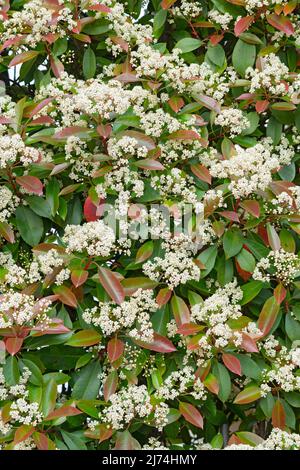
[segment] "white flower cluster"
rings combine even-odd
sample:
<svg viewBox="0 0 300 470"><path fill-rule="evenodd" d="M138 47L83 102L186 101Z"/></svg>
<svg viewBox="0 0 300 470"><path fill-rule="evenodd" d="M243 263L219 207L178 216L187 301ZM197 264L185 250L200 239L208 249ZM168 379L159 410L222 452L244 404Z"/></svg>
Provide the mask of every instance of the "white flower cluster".
<svg viewBox="0 0 300 470"><path fill-rule="evenodd" d="M221 126L226 131L224 132L228 132L230 137L233 137L242 133L246 129L248 128L250 124L248 119L244 116L243 112L239 109L231 108L223 108L217 116L215 120L215 124Z"/></svg>
<svg viewBox="0 0 300 470"><path fill-rule="evenodd" d="M4 185L0 187L0 222L5 222L14 212L20 201L18 197L14 195L13 194L11 190L6 186L5 187Z"/></svg>
<svg viewBox="0 0 300 470"><path fill-rule="evenodd" d="M286 4L288 0L245 0L245 6L248 12L251 13L260 8L267 7L272 8L272 6L277 5Z"/></svg>
<svg viewBox="0 0 300 470"><path fill-rule="evenodd" d="M198 200L195 187L193 184L193 179L180 170L180 168L173 168L166 174L162 174L159 176L155 176L151 178L151 185L158 189L160 193L163 198L167 198L172 196L179 199L179 205L184 202L192 204L196 204Z"/></svg>
<svg viewBox="0 0 300 470"><path fill-rule="evenodd" d="M8 166L18 161L25 167L32 163L36 163L41 159L41 155L38 149L31 146L26 146L19 134L14 134L12 135L0 133L0 146L1 150L0 159L0 169L4 169Z"/></svg>
<svg viewBox="0 0 300 470"><path fill-rule="evenodd" d="M250 67L246 70L245 77L251 79L250 93L254 93L258 90L268 90L268 92L276 96L287 95L289 91L292 92L287 83L283 82L289 78L289 69L273 52L271 54L264 56L260 59L260 69Z"/></svg>
<svg viewBox="0 0 300 470"><path fill-rule="evenodd" d="M284 392L300 391L300 378L297 374L300 366L300 348L293 348L289 351L285 346L282 346L276 357L273 360L271 364L271 369L265 369L263 372L263 380L261 387L262 395L264 396L273 389L271 387L280 387Z"/></svg>
<svg viewBox="0 0 300 470"><path fill-rule="evenodd" d="M143 265L143 272L151 279L157 281L164 282L172 289L180 284L184 284L190 280L199 280L200 276L200 270L194 261L192 255L192 253L194 246L191 242L189 237L183 234L181 234L169 240L162 243L162 248L166 249L163 257L156 257Z"/></svg>
<svg viewBox="0 0 300 470"><path fill-rule="evenodd" d="M233 16L228 13L221 13L217 10L213 9L208 12L208 18L213 22L221 26L222 30L226 31L229 27L230 22L233 20Z"/></svg>
<svg viewBox="0 0 300 470"><path fill-rule="evenodd" d="M100 303L99 307L95 307L85 310L83 314L83 318L87 323L91 323L100 327L105 336L110 336L121 328L130 329L128 333L130 337L147 342L153 342L153 330L150 318L150 313L155 311L159 308L153 297L153 291L138 289L128 300L121 303L121 305L117 305L111 302L107 303Z"/></svg>
<svg viewBox="0 0 300 470"><path fill-rule="evenodd" d="M273 428L268 438L261 443L257 445L253 446L244 444L233 444L228 446L223 450L300 450L300 435L295 433L289 433L278 428Z"/></svg>
<svg viewBox="0 0 300 470"><path fill-rule="evenodd" d="M290 284L300 273L300 258L293 253L287 252L283 249L279 249L281 250L272 251L268 254L267 258L261 258L256 265L252 276L255 280L259 280L267 282L270 282L270 280L275 278L280 281L286 286Z"/></svg>
<svg viewBox="0 0 300 470"><path fill-rule="evenodd" d="M202 155L204 163L210 166L210 172L213 177L222 178L230 178L230 183L228 187L236 198L246 197L253 193L265 190L271 182L274 171L278 171L282 165L289 164L294 156L294 149L289 144L287 139L283 138L280 144L274 148L271 139L264 138L252 147L245 149L235 144L235 154L229 159L219 161L213 159L214 155L212 152Z"/></svg>
<svg viewBox="0 0 300 470"><path fill-rule="evenodd" d="M150 401L150 397L148 393L146 385L135 386L137 385L129 385L128 387L123 389L117 393L113 394L110 398L111 405L104 409L100 417L103 422L111 425L113 429L120 430L130 423L132 419L136 417L143 418L147 416L151 413L153 408Z"/></svg>
<svg viewBox="0 0 300 470"><path fill-rule="evenodd" d="M82 225L66 225L63 241L66 245L66 253L83 252L87 251L88 255L95 256L108 257L114 249L115 239L115 235L112 229L101 220L98 220L93 222L89 222Z"/></svg>
<svg viewBox="0 0 300 470"><path fill-rule="evenodd" d="M35 425L43 420L43 416L39 409L39 402L30 402L28 397L29 393L26 387L26 385L31 375L31 371L25 367L24 368L17 384L12 386L8 386L5 379L2 368L0 368L0 400L10 400L12 401L9 412L10 419L10 423L4 423L0 417L0 433L5 434L11 431L12 428L11 423L16 423L36 426Z"/></svg>
<svg viewBox="0 0 300 470"><path fill-rule="evenodd" d="M9 328L15 325L21 326L26 324L28 326L33 324L33 322L39 323L39 326L46 327L49 321L47 314L48 309L51 302L46 299L42 299L37 302L34 297L34 296L12 291L7 291L6 293L0 296L0 328Z"/></svg>
<svg viewBox="0 0 300 470"><path fill-rule="evenodd" d="M198 3L192 0L181 0L180 4L179 6L175 5L172 9L172 13L176 16L186 18L194 18L200 15L202 11L202 7L200 2Z"/></svg>
<svg viewBox="0 0 300 470"><path fill-rule="evenodd" d="M238 303L241 299L243 295L242 291L238 286L236 280L216 290L214 294L210 296L202 303L192 306L191 313L191 322L205 323L208 327L199 341L200 354L209 357L213 347L218 348L225 348L229 343L239 346L242 341L242 334L231 329L227 322L231 319L236 319L242 316L241 306Z"/></svg>
<svg viewBox="0 0 300 470"><path fill-rule="evenodd" d="M63 1L59 1L59 7L55 9L49 2L48 4L42 0L31 0L25 3L23 7L20 11L15 11L11 17L8 20L4 21L4 32L1 37L5 40L14 39L17 35L22 35L22 43L34 48L38 43L50 34L58 35L58 37L64 37L68 31L71 31L76 25L71 9L64 5Z"/></svg>

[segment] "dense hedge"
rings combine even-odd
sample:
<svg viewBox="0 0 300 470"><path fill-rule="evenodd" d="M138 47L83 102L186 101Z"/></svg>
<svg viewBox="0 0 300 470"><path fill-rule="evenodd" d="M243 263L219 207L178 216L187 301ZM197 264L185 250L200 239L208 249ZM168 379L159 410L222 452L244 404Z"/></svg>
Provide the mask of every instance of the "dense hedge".
<svg viewBox="0 0 300 470"><path fill-rule="evenodd" d="M299 1L291 0L140 1L88 0L5 0L1 2L0 191L0 360L0 441L2 449L291 449L300 449L300 392L300 239L299 137L300 123L300 36Z"/></svg>

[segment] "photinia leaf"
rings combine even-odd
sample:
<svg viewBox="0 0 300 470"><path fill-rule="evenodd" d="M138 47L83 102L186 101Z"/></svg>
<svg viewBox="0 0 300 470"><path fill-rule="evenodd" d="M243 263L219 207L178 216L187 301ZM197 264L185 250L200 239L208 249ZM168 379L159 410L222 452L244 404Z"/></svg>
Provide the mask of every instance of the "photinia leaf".
<svg viewBox="0 0 300 470"><path fill-rule="evenodd" d="M189 323L190 319L190 313L189 309L183 299L178 296L174 294L171 300L171 305L172 311L177 325L179 328L182 324Z"/></svg>
<svg viewBox="0 0 300 470"><path fill-rule="evenodd" d="M115 393L118 385L118 375L116 371L115 370L111 372L110 372L105 381L103 388L103 393L105 401L108 401L112 394L113 395Z"/></svg>
<svg viewBox="0 0 300 470"><path fill-rule="evenodd" d="M242 375L241 363L237 357L231 354L227 353L223 353L222 355L222 359L225 366L232 372L240 376Z"/></svg>
<svg viewBox="0 0 300 470"><path fill-rule="evenodd" d="M123 341L122 341L116 337L114 337L108 342L107 349L108 357L110 362L112 363L118 360L122 355L123 354L125 345L124 345Z"/></svg>
<svg viewBox="0 0 300 470"><path fill-rule="evenodd" d="M234 401L235 404L247 404L253 402L257 400L261 397L261 391L259 387L255 386L251 386L247 387L237 395Z"/></svg>
<svg viewBox="0 0 300 470"><path fill-rule="evenodd" d="M274 428L278 428L284 430L285 430L286 422L286 416L284 408L280 400L278 399L277 399L274 405L272 412L272 424Z"/></svg>
<svg viewBox="0 0 300 470"><path fill-rule="evenodd" d="M179 410L182 415L188 422L201 429L203 429L203 418L201 414L197 409L196 407L189 403L183 402L179 402Z"/></svg>
<svg viewBox="0 0 300 470"><path fill-rule="evenodd" d="M106 268L100 267L98 273L99 279L102 285L106 291L115 303L120 304L124 301L125 296L125 292L117 274Z"/></svg>
<svg viewBox="0 0 300 470"><path fill-rule="evenodd" d="M280 306L276 300L274 296L272 296L267 299L264 304L259 316L257 325L259 329L263 332L264 336L268 334L269 333L277 318L279 312Z"/></svg>
<svg viewBox="0 0 300 470"><path fill-rule="evenodd" d="M86 329L88 330L82 330L72 335L71 338L64 344L74 347L85 347L94 345L99 343L101 339L101 335L95 330L91 329Z"/></svg>

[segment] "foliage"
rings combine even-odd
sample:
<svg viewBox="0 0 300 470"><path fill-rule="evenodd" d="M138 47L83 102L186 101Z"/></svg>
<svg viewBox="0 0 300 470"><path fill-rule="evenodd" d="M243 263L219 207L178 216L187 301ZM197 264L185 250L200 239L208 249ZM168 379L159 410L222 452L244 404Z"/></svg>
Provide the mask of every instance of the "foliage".
<svg viewBox="0 0 300 470"><path fill-rule="evenodd" d="M4 359L0 372L0 442L3 449L177 449L262 448L289 449L300 448L299 424L300 390L300 271L299 250L300 216L299 161L300 100L299 57L300 37L298 0L126 1L4 0L1 5L0 41L1 45L0 188L0 353ZM178 213L188 206L188 226L180 234ZM168 210L169 226L155 207L160 204ZM117 220L116 228L108 226L114 210Z"/></svg>

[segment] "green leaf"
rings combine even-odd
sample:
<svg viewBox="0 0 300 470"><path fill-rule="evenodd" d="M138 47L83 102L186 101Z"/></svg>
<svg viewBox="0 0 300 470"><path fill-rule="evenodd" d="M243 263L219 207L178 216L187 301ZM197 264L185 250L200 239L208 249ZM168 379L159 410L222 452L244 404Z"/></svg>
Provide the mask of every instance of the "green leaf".
<svg viewBox="0 0 300 470"><path fill-rule="evenodd" d="M300 322L299 322L293 318L290 312L286 315L285 321L285 325L286 333L289 338L292 342L295 341L300 340Z"/></svg>
<svg viewBox="0 0 300 470"><path fill-rule="evenodd" d="M268 122L266 134L267 136L272 138L274 145L278 145L280 141L281 138L283 125L278 121L275 117L271 116Z"/></svg>
<svg viewBox="0 0 300 470"><path fill-rule="evenodd" d="M53 380L49 380L43 388L43 392L42 399L41 408L42 412L45 417L54 409L56 401L57 393L57 385L55 381Z"/></svg>
<svg viewBox="0 0 300 470"><path fill-rule="evenodd" d="M236 258L240 266L243 270L251 273L254 271L255 267L255 259L253 255L250 252L243 248L237 256Z"/></svg>
<svg viewBox="0 0 300 470"><path fill-rule="evenodd" d="M20 372L18 362L15 356L8 356L4 364L3 365L3 372L5 380L7 384L7 385L11 386L15 385L19 383L20 376Z"/></svg>
<svg viewBox="0 0 300 470"><path fill-rule="evenodd" d="M209 43L207 50L206 56L212 63L220 68L224 65L226 59L225 54L225 52L223 48L220 44L218 44L214 46L210 44Z"/></svg>
<svg viewBox="0 0 300 470"><path fill-rule="evenodd" d="M99 392L100 382L101 384L101 378L99 378L101 371L101 366L99 361L96 361L90 364L89 364L81 369L77 376L73 389L72 397L76 399L80 399L91 400L96 398Z"/></svg>
<svg viewBox="0 0 300 470"><path fill-rule="evenodd" d="M223 256L217 259L216 268L217 275L217 279L221 286L223 286L228 283L232 281L233 275L233 263L231 259L226 260L224 254Z"/></svg>
<svg viewBox="0 0 300 470"><path fill-rule="evenodd" d="M260 281L254 280L255 281L250 281L250 282L241 286L241 290L243 291L243 297L240 303L242 305L244 305L248 303L252 300L259 294L262 289L264 285L264 283Z"/></svg>
<svg viewBox="0 0 300 470"><path fill-rule="evenodd" d="M220 386L218 395L220 399L223 403L227 401L231 392L231 382L230 375L228 371L224 365L220 363L216 363L213 367L213 373L216 377Z"/></svg>
<svg viewBox="0 0 300 470"><path fill-rule="evenodd" d="M239 39L236 44L234 48L232 56L232 60L233 66L238 73L242 76L244 76L246 71L248 67L252 67L254 65L256 56L256 46L252 44L249 44Z"/></svg>
<svg viewBox="0 0 300 470"><path fill-rule="evenodd" d="M236 356L239 360L241 364L242 370L243 375L244 375L251 378L255 380L260 380L261 378L261 370L254 360L249 356L245 354L236 354Z"/></svg>
<svg viewBox="0 0 300 470"><path fill-rule="evenodd" d="M242 233L239 229L233 228L226 231L223 238L223 246L226 258L226 259L230 258L234 256L241 251L242 247L243 247L244 239Z"/></svg>
<svg viewBox="0 0 300 470"><path fill-rule="evenodd" d="M63 439L67 446L69 450L87 450L87 448L83 441L82 437L77 434L74 431L73 433L65 431L66 430L61 430L61 432Z"/></svg>
<svg viewBox="0 0 300 470"><path fill-rule="evenodd" d="M96 57L94 52L91 47L88 47L85 51L83 57L83 72L84 76L87 80L91 78L95 75L96 69Z"/></svg>
<svg viewBox="0 0 300 470"><path fill-rule="evenodd" d="M181 53L187 53L192 51L200 47L202 43L202 41L198 39L190 38L184 38L180 40L175 44L174 48L179 49L183 52Z"/></svg>
<svg viewBox="0 0 300 470"><path fill-rule="evenodd" d="M44 230L43 222L41 218L37 215L30 209L27 207L19 206L16 211L16 224L22 238L28 245L33 246L37 245L40 241L42 237Z"/></svg>
<svg viewBox="0 0 300 470"><path fill-rule="evenodd" d="M217 255L217 246L211 246L203 251L197 258L198 259L203 263L206 269L201 271L201 277L203 278L207 276L210 273L214 267Z"/></svg>
<svg viewBox="0 0 300 470"><path fill-rule="evenodd" d="M155 15L153 21L153 34L156 39L158 39L161 35L163 31L163 27L166 21L168 12L167 11L167 10L160 9Z"/></svg>
<svg viewBox="0 0 300 470"><path fill-rule="evenodd" d="M29 382L37 386L42 386L43 384L43 377L41 371L37 365L33 362L27 359L22 358L21 362L21 366L23 365L30 370L31 374L29 378Z"/></svg>

